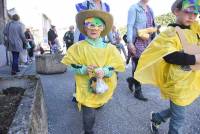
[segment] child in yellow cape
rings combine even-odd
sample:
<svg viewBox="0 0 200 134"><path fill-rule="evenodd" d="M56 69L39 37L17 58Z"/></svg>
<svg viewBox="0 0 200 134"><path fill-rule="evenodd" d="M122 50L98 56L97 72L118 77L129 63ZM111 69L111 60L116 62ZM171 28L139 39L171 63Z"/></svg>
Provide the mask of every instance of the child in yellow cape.
<svg viewBox="0 0 200 134"><path fill-rule="evenodd" d="M200 94L200 70L192 70L192 65L196 65L200 64L200 52L195 54L189 54L183 47L183 43L177 30L175 29L179 28L183 34L188 44L186 45L196 45L200 50L200 40L199 36L200 32L200 27L199 22L195 21L199 13L199 4L197 4L199 0L176 0L172 6L172 11L176 17L176 24L170 24L166 30L159 35L153 40L149 46L143 53L140 58L138 66L135 73L135 78L139 81L144 84L151 84L156 86L160 89L162 97L170 101L170 108L163 111L157 113L153 112L151 114L151 130L153 134L158 134L158 128L161 123L166 122L170 117L169 129L168 134L182 134L182 128L184 125L185 115L187 106L191 104Z"/></svg>
<svg viewBox="0 0 200 134"><path fill-rule="evenodd" d="M83 113L83 125L85 134L93 134L93 126L95 122L95 112L96 108L100 108L102 106L110 100L114 92L117 85L117 81L116 72L121 72L125 70L125 65L123 59L120 54L116 47L110 44L103 43L102 37L108 34L112 27L113 23L113 18L110 14L103 11L97 10L87 10L81 12L76 15L76 22L77 26L81 33L85 34L88 37L84 40L76 43L71 46L64 57L61 62L67 65L69 70L73 71L75 73L76 87L76 97L78 105L81 109ZM104 89L106 90L102 90L102 86ZM96 90L101 89L98 91Z"/></svg>

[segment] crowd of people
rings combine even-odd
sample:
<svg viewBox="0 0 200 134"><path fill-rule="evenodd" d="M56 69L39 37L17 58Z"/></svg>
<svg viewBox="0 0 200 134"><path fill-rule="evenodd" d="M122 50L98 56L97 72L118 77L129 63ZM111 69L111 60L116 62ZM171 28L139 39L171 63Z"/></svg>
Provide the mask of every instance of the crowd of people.
<svg viewBox="0 0 200 134"><path fill-rule="evenodd" d="M66 46L67 52L61 62L67 66L68 70L74 73L75 77L75 95L73 99L82 113L83 119L83 126L84 134L94 134L93 128L95 121L95 112L106 104L112 97L117 85L117 73L125 71L125 64L131 60L132 66L132 75L127 80L128 87L136 99L147 102L149 100L143 94L141 84L151 84L159 88L162 95L165 99L169 100L169 108L159 112L152 112L150 120L151 133L155 134L159 134L159 125L170 118L168 134L183 134L182 129L185 126L186 108L191 105L194 100L199 97L200 91L200 86L199 82L200 74L200 23L196 21L200 11L200 0L175 0L171 8L172 13L176 16L176 22L169 24L165 31L159 32L160 26L155 23L154 13L152 8L148 4L149 0L139 0L139 2L131 5L128 11L127 24L127 33L123 38L128 50L127 54L125 46L122 42L122 36L114 25L113 17L110 13L110 6L100 0L85 0L84 2L76 4L77 13L76 18L76 25L77 27L74 33L74 26L70 26L68 31L64 34L63 39ZM19 55L24 49L28 49L28 56L32 59L35 46L34 39L29 28L24 34L23 28L18 15L14 15L11 22L7 23L4 33L9 45L7 45L8 50L12 52L13 58L11 75L19 71L18 64ZM55 54L59 49L58 35L55 26L52 25L48 33L48 43L50 47L50 53ZM121 52L123 52L126 62L122 59Z"/></svg>

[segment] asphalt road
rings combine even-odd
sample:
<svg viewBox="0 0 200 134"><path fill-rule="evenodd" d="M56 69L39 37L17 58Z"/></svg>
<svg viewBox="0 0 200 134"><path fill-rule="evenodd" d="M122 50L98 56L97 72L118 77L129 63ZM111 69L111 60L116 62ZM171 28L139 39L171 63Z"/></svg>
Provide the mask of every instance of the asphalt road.
<svg viewBox="0 0 200 134"><path fill-rule="evenodd" d="M150 134L150 126L149 128L150 120L150 111L159 111L167 108L169 105L168 101L161 99L160 95L159 90L149 85L144 85L142 88L144 94L149 100L148 102L144 102L136 100L133 95L129 90L126 82L126 78L131 74L130 66L125 73L119 73L118 87L112 99L101 109L96 112L96 122L94 128L96 134ZM49 134L80 134L82 130L82 117L75 104L71 101L74 90L74 84L73 73L67 72L63 74L49 75L39 75L41 76L48 113ZM188 106L187 119L184 128L184 134L200 134L200 101L198 98L189 108ZM160 134L167 134L169 120L168 122L160 126Z"/></svg>

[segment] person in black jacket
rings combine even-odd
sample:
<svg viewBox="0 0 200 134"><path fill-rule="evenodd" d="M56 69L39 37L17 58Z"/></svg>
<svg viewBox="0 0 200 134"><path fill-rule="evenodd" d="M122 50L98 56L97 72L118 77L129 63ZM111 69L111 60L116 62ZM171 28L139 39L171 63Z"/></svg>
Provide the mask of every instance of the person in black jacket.
<svg viewBox="0 0 200 134"><path fill-rule="evenodd" d="M74 27L72 24L69 28L69 32L68 30L64 35L63 40L64 41L66 45L66 49L68 49L74 42Z"/></svg>
<svg viewBox="0 0 200 134"><path fill-rule="evenodd" d="M56 30L55 26L53 25L51 25L51 27L48 32L48 43L50 47L50 52L53 53L54 53L54 48L55 50L58 44L56 43L57 41L56 40L58 36Z"/></svg>

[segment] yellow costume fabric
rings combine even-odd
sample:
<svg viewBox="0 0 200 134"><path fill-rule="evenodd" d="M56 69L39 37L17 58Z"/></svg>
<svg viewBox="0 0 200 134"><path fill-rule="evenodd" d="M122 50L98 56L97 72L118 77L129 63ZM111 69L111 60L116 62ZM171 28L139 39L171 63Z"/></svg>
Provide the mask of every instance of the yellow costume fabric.
<svg viewBox="0 0 200 134"><path fill-rule="evenodd" d="M125 65L123 60L119 52L116 48L116 47L110 44L109 44L104 48L96 48L85 41L82 41L75 44L68 49L67 54L66 54L61 62L66 65L75 64L88 66L91 65L97 65L95 66L100 67L109 66L114 67L115 71L119 72L121 72L125 70ZM112 76L108 78L103 78L103 79L108 86L110 88L105 93L101 94L95 94L88 91L89 87L89 76L87 75L75 75L76 85L76 98L79 103L80 104L88 107L97 108L103 105L108 102L108 101L112 96L115 89L117 85L117 82L116 73L114 72Z"/></svg>
<svg viewBox="0 0 200 134"><path fill-rule="evenodd" d="M191 29L199 35L200 38L200 21L198 21L194 22L191 26Z"/></svg>
<svg viewBox="0 0 200 134"><path fill-rule="evenodd" d="M200 71L184 71L181 67L181 66L173 64L170 64L164 61L163 57L173 52L178 51L182 51L182 45L180 44L180 40L176 32L174 27L168 27L166 31L163 32L153 40L146 50L143 52L139 60L139 61L135 74L135 78L139 81L144 84L152 84L160 88L161 93L162 95L165 99L169 99L174 103L177 105L181 106L185 106L190 104L199 96L200 92ZM196 31L187 29L184 29L184 33L186 37L186 38L190 44L198 44L199 42L197 36L197 29ZM199 29L199 25L196 24L192 26L194 27L198 27Z"/></svg>

